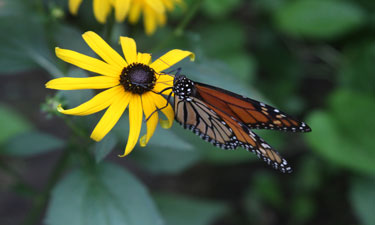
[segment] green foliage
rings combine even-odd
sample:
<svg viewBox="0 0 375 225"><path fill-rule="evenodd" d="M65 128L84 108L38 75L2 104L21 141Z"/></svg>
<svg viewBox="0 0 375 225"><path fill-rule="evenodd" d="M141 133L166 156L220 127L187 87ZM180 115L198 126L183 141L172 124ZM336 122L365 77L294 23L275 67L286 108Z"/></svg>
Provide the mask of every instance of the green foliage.
<svg viewBox="0 0 375 225"><path fill-rule="evenodd" d="M52 135L45 133L37 131L32 131L17 135L7 142L6 143L1 153L6 155L13 156L31 156L37 154L43 153L63 148L65 144L63 140Z"/></svg>
<svg viewBox="0 0 375 225"><path fill-rule="evenodd" d="M45 221L49 225L64 225L68 224L73 225L89 224L94 225L101 225L105 224L112 225L137 225L152 224L159 225L164 224L163 219L161 218L144 185L139 182L134 176L119 166L112 164L101 164L92 171L78 170L72 172L57 184L52 193L52 197Z"/></svg>
<svg viewBox="0 0 375 225"><path fill-rule="evenodd" d="M16 103L11 107L0 103L0 160L1 190L8 188L15 193L25 193L34 204L25 224L33 224L43 216L45 202L49 201L45 223L50 225L67 224L164 224L168 225L246 224L375 224L373 209L374 195L375 147L373 137L375 126L373 118L375 90L374 81L375 44L374 40L375 2L367 0L219 0L186 0L168 15L168 23L152 36L145 36L142 24L116 23L99 24L93 17L92 1L84 0L77 17L67 12L67 0L41 1L1 0L0 5L0 72L5 79L0 85L2 101ZM279 174L259 161L254 154L240 148L234 151L221 150L202 140L193 133L176 124L169 130L158 129L145 148L136 147L130 156L113 160L117 155L123 153L129 130L127 111L111 132L99 143L89 140L90 133L104 112L82 117L62 115L55 110L60 102L64 108L73 108L92 98L100 90L54 91L43 92L46 80L59 77L86 77L94 75L56 58L53 48L60 47L98 58L80 36L87 30L94 30L122 55L122 49L118 42L119 36L128 36L136 39L138 51L152 53L154 60L171 49L184 49L196 53L196 62L191 62L187 59L177 64L170 70L182 67L181 73L194 80L229 90L273 105L308 123L313 131L307 134L283 134L273 131L255 131L287 158L295 171L292 175ZM41 159L37 154L61 149L61 158L42 166L51 176L47 181L29 165ZM14 79L13 74L37 68L45 69L51 77L40 76L40 85L16 86L26 81ZM121 167L105 162L111 160L123 165L145 181L147 188ZM38 114L41 96L48 93L47 101L42 107L43 114ZM30 187L28 180L38 183L37 191ZM42 122L46 111L51 120ZM156 190L158 194L150 195L146 189ZM148 130L144 122L141 136Z"/></svg>
<svg viewBox="0 0 375 225"><path fill-rule="evenodd" d="M93 149L95 158L97 163L101 162L107 155L111 153L111 152L115 147L118 141L117 137L114 134L110 133L104 137L102 141L95 143Z"/></svg>
<svg viewBox="0 0 375 225"><path fill-rule="evenodd" d="M374 207L375 197L375 177L370 177L366 179L364 178L354 179L352 185L350 193L350 199L352 203L354 210L361 221L363 225L370 225L375 223L375 216L373 211Z"/></svg>
<svg viewBox="0 0 375 225"><path fill-rule="evenodd" d="M199 199L193 197L187 196L182 196L174 194L158 193L154 195L155 201L159 208L161 213L165 219L167 225L209 225L213 223L217 219L225 215L228 211L228 207L222 203L214 201Z"/></svg>
<svg viewBox="0 0 375 225"><path fill-rule="evenodd" d="M236 8L237 8L239 4L242 1L238 0L204 0L203 3L203 11L209 16L213 18L224 17L230 13Z"/></svg>
<svg viewBox="0 0 375 225"><path fill-rule="evenodd" d="M2 127L2 129L0 129L0 145L2 145L7 141L12 138L22 133L30 130L32 126L29 121L28 121L22 116L6 105L0 104L0 123Z"/></svg>
<svg viewBox="0 0 375 225"><path fill-rule="evenodd" d="M179 173L197 163L201 158L200 156L193 147L190 143L182 139L178 136L170 133L170 131L163 130L161 129L157 129L155 134L152 138L149 143L146 147L141 149L139 148L135 149L134 156L135 161L144 168L150 171L150 172L158 174L158 173L175 174ZM173 139L173 142L169 141Z"/></svg>
<svg viewBox="0 0 375 225"><path fill-rule="evenodd" d="M363 92L370 95L375 96L374 88L375 78L374 73L375 51L375 40L360 40L359 42L351 44L344 49L342 58L342 65L339 71L339 76L338 78L341 85L347 88L354 89L352 90Z"/></svg>
<svg viewBox="0 0 375 225"><path fill-rule="evenodd" d="M374 121L366 118L371 118L375 108L372 98L365 95L349 91L342 90L334 93L330 100L330 109L326 112L316 112L310 115L308 121L314 132L305 136L313 149L326 158L333 162L357 171L371 174L375 171L375 166L372 159L375 157L375 148L373 140L373 135L375 127Z"/></svg>
<svg viewBox="0 0 375 225"><path fill-rule="evenodd" d="M290 1L276 13L275 20L276 23L279 28L287 33L297 37L304 37L312 39L332 39L337 38L357 28L363 24L365 17L363 10L354 4L347 1L333 0L301 0L299 1Z"/></svg>

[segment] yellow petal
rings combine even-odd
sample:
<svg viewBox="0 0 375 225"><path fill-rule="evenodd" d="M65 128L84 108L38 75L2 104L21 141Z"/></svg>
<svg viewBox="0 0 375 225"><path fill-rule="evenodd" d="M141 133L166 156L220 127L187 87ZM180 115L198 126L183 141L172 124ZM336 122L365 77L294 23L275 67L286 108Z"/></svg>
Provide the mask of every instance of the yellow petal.
<svg viewBox="0 0 375 225"><path fill-rule="evenodd" d="M64 77L51 80L45 84L46 88L52 89L63 90L69 90L90 89L104 89L108 88L113 87L119 84L119 80L118 78L103 76L97 76L93 77L80 78Z"/></svg>
<svg viewBox="0 0 375 225"><path fill-rule="evenodd" d="M123 87L119 86L112 88L101 92L88 101L76 107L71 109L65 110L59 105L57 109L61 113L71 115L76 115L80 116L89 115L100 111L106 108L111 104L112 104L114 99L116 99L117 96L121 96L124 91Z"/></svg>
<svg viewBox="0 0 375 225"><path fill-rule="evenodd" d="M157 13L163 13L165 12L165 8L163 4L160 0L145 0L146 3L149 7L147 7L148 9L150 6L151 10L153 10Z"/></svg>
<svg viewBox="0 0 375 225"><path fill-rule="evenodd" d="M122 46L123 53L127 62L129 65L135 62L137 62L137 51L136 44L134 40L134 39L126 37L120 37L121 46Z"/></svg>
<svg viewBox="0 0 375 225"><path fill-rule="evenodd" d="M136 94L133 94L133 96L130 102L129 107L129 123L130 129L127 143L124 154L119 157L123 157L129 154L134 148L138 140L140 134L142 123L142 118L143 114L142 107L141 99L140 95Z"/></svg>
<svg viewBox="0 0 375 225"><path fill-rule="evenodd" d="M154 11L149 7L145 7L144 10L144 19L145 33L148 35L150 35L154 33L156 29L157 22L156 19L156 15Z"/></svg>
<svg viewBox="0 0 375 225"><path fill-rule="evenodd" d="M139 51L137 58L137 62L140 63L147 65L149 65L149 64L151 61L151 54L145 53L140 53Z"/></svg>
<svg viewBox="0 0 375 225"><path fill-rule="evenodd" d="M193 61L194 61L195 56L192 52L188 51L178 50L180 49L175 49L168 52L156 60L150 65L156 72L160 72L166 69L167 69L178 62L189 56L192 62Z"/></svg>
<svg viewBox="0 0 375 225"><path fill-rule="evenodd" d="M98 22L103 23L105 23L108 15L110 12L111 8L110 1L106 0L93 0L93 7L94 15Z"/></svg>
<svg viewBox="0 0 375 225"><path fill-rule="evenodd" d="M173 83L174 77L171 76L166 74L161 74L156 76L158 76L154 89L152 91L159 92L163 91L162 94L166 95L170 95L169 94L172 90L171 88L167 90L165 90L166 88L173 87Z"/></svg>
<svg viewBox="0 0 375 225"><path fill-rule="evenodd" d="M147 118L147 134L143 136L140 140L140 144L142 147L146 146L153 134L156 128L158 121L158 112L156 111L156 107L153 101L153 97L149 95L153 94L149 92L148 93L144 93L142 96L142 104L146 120ZM153 115L150 117L151 113Z"/></svg>
<svg viewBox="0 0 375 225"><path fill-rule="evenodd" d="M102 140L107 133L112 129L119 119L125 110L128 105L131 98L131 93L129 92L119 92L114 98L112 104L110 105L105 113L98 123L90 136L93 140L98 141Z"/></svg>
<svg viewBox="0 0 375 225"><path fill-rule="evenodd" d="M129 22L133 24L136 24L134 23L138 22L140 16L141 8L141 2L139 1L134 1L136 2L132 2L132 7L130 8L129 15Z"/></svg>
<svg viewBox="0 0 375 225"><path fill-rule="evenodd" d="M158 13L157 15L156 13L156 17L158 22L161 26L164 26L166 23L167 18L166 20L166 14L164 13Z"/></svg>
<svg viewBox="0 0 375 225"><path fill-rule="evenodd" d="M89 71L107 76L115 77L119 77L122 71L117 68L110 65L102 61L95 58L84 55L77 52L65 49L57 48L55 48L55 50L57 57L65 61L81 68Z"/></svg>
<svg viewBox="0 0 375 225"><path fill-rule="evenodd" d="M160 95L152 93L152 95L151 95L157 108L159 108L167 118L167 120L161 120L160 118L160 123L163 128L167 129L171 127L173 123L174 117L174 112L170 104L168 103L167 107L165 107L167 103L166 99Z"/></svg>
<svg viewBox="0 0 375 225"><path fill-rule="evenodd" d="M105 61L109 64L116 67L120 70L121 70L128 65L127 64L123 58L113 49L98 35L91 31L87 31L89 32L85 32L82 36L83 38L93 51L97 54Z"/></svg>
<svg viewBox="0 0 375 225"><path fill-rule="evenodd" d="M114 0L115 16L117 22L123 22L129 10L130 2L132 1L128 0Z"/></svg>
<svg viewBox="0 0 375 225"><path fill-rule="evenodd" d="M69 0L69 10L71 14L76 15L78 11L79 7L82 2L82 0Z"/></svg>

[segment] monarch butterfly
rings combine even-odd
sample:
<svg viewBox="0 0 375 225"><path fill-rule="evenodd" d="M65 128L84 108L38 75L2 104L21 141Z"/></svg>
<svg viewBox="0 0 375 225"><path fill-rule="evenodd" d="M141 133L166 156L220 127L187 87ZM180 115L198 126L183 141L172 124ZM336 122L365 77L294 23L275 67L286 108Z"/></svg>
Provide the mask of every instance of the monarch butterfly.
<svg viewBox="0 0 375 225"><path fill-rule="evenodd" d="M173 87L166 88L162 92L171 88L174 95L174 103L175 119L186 129L190 129L204 140L224 149L235 149L238 147L242 147L254 153L274 168L284 173L291 173L292 169L284 158L261 138L254 133L251 129L271 129L298 132L307 132L311 131L310 127L303 122L299 122L278 109L257 101L223 89L205 84L193 81L184 76L177 73L174 78ZM172 96L169 94L168 99Z"/></svg>

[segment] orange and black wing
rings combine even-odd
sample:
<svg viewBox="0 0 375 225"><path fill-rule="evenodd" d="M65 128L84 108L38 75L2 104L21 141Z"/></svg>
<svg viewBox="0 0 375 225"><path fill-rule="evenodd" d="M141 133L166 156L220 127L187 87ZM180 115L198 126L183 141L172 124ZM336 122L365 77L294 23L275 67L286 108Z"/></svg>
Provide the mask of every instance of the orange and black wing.
<svg viewBox="0 0 375 225"><path fill-rule="evenodd" d="M278 170L284 173L291 173L292 169L291 168L285 159L281 157L279 153L275 150L261 138L253 132L245 125L234 118L230 116L225 112L209 104L207 105L219 115L222 120L230 127L234 134L237 141L236 144L256 154L260 158L264 160L267 164L272 166L273 168Z"/></svg>
<svg viewBox="0 0 375 225"><path fill-rule="evenodd" d="M221 110L238 121L246 125L250 129L271 129L298 132L307 132L311 131L310 127L303 122L300 122L283 112L273 107L263 103L237 94L223 89L200 83L195 82L196 93L196 97L200 98L203 101Z"/></svg>
<svg viewBox="0 0 375 225"><path fill-rule="evenodd" d="M289 173L293 171L284 158L269 145L246 126L232 118L224 112L196 98L192 97L191 101L180 100L176 94L175 96L175 119L186 129L190 129L204 140L209 142L218 147L226 149L235 149L240 146L256 154L256 155L274 168L284 173Z"/></svg>

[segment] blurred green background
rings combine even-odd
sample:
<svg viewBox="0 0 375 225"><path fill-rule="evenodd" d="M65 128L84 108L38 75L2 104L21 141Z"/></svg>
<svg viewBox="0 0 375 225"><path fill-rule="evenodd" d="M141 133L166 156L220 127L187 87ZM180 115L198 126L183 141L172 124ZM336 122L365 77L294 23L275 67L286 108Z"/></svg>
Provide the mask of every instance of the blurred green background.
<svg viewBox="0 0 375 225"><path fill-rule="evenodd" d="M19 224L77 225L88 224L133 225L164 224L168 225L325 224L371 225L375 224L375 78L375 0L188 0L168 16L168 25L149 37L144 34L142 23L131 27L126 23L101 26L93 19L91 1L84 1L78 17L73 17L67 11L67 1L63 0L0 0L0 224L8 225ZM244 150L226 151L213 147L176 123L171 130L158 129L146 148L137 147L126 159L116 157L125 147L128 128L126 115L102 142L97 143L87 138L102 114L85 117L61 117L53 113L57 103L62 101L72 108L93 96L94 91L52 91L44 88L44 83L53 78L63 76L88 76L87 72L73 67L57 59L53 48L57 46L94 56L80 36L87 30L93 30L102 36L119 51L118 39L120 35L134 37L141 52L152 52L154 59L171 49L178 48L196 52L196 62L185 61L177 65L189 78L233 91L269 103L308 123L313 131L306 134L296 134L271 131L255 131L286 157L296 171L289 175L278 173ZM83 135L78 137L64 121L70 121L71 125L83 129Z"/></svg>

